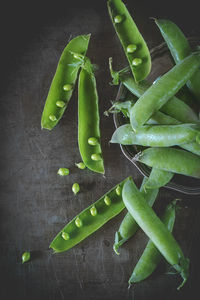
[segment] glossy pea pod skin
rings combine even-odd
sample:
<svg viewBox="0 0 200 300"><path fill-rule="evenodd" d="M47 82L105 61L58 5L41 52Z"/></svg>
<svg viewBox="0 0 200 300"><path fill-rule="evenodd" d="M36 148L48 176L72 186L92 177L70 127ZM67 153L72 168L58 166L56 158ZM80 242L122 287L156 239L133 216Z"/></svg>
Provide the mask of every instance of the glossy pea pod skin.
<svg viewBox="0 0 200 300"><path fill-rule="evenodd" d="M129 280L129 285L133 284L134 283L139 282L145 279L151 275L158 265L162 258L161 254L157 249L151 240L150 239L142 255L137 263ZM178 200L174 200L167 206L163 216L162 216L161 220L170 232L172 232L174 226L176 211L176 201Z"/></svg>
<svg viewBox="0 0 200 300"><path fill-rule="evenodd" d="M95 172L104 174L104 164L103 160L101 147L100 142L100 124L98 101L98 96L96 86L96 82L95 77L93 73L92 66L88 58L87 63L82 69L79 76L78 91L78 140L79 150L83 161L87 168Z"/></svg>
<svg viewBox="0 0 200 300"><path fill-rule="evenodd" d="M170 265L171 264L178 272L183 277L183 281L179 288L185 283L188 277L189 273L189 259L185 258L183 253L180 247L174 237L155 213L153 209L148 205L145 199L136 186L132 180L128 180L124 185L122 192L122 195L125 206L141 228L145 233L152 241L161 254L163 255Z"/></svg>
<svg viewBox="0 0 200 300"><path fill-rule="evenodd" d="M79 243L101 227L107 222L114 217L120 213L124 208L124 204L122 200L122 194L118 192L120 187L122 191L124 183L131 177L129 177L114 187L108 192L104 195L98 200L81 212L66 225L58 234L51 243L50 246L55 252L61 252L66 251L73 247ZM66 241L63 237L63 232L67 234L68 238Z"/></svg>
<svg viewBox="0 0 200 300"><path fill-rule="evenodd" d="M132 128L135 129L142 126L151 116L154 113L160 109L170 98L176 94L178 90L182 87L200 66L200 53L196 52L187 57L176 65L169 71L166 73L158 80L141 96L133 107L130 112L130 120Z"/></svg>
<svg viewBox="0 0 200 300"><path fill-rule="evenodd" d="M181 61L186 57L192 53L192 50L187 39L181 30L176 24L169 20L161 19L155 19L155 22L159 29L168 47L175 62L176 63L180 62ZM199 86L200 78L200 70L197 70L193 76L191 77L187 83L187 85L190 90L194 95L196 99L200 101L200 84Z"/></svg>
<svg viewBox="0 0 200 300"><path fill-rule="evenodd" d="M152 168L152 169L148 178L146 182L144 187L146 190L149 189L153 189L162 187L166 185L166 184L170 182L174 175L174 173L168 171L162 170L156 168Z"/></svg>
<svg viewBox="0 0 200 300"><path fill-rule="evenodd" d="M108 0L107 2L109 14L116 32L123 48L131 69L133 75L137 83L145 78L146 78L149 73L151 69L151 59L149 50L143 38L136 25L123 2L120 0ZM121 16L121 22L116 22L116 17Z"/></svg>
<svg viewBox="0 0 200 300"><path fill-rule="evenodd" d="M80 60L74 57L73 53L77 53L84 56L87 50L90 38L90 34L86 35L81 35L76 37L69 42L62 53L54 76L48 93L42 115L41 123L41 127L46 129L51 130L55 127L61 118L66 108L71 97L78 74L81 65Z"/></svg>
<svg viewBox="0 0 200 300"><path fill-rule="evenodd" d="M114 252L119 255L119 251L118 250L120 246L121 246L133 236L139 228L138 224L136 222L132 216L128 211L127 213L123 219L118 230L115 234L115 241L113 247ZM141 185L140 190L148 204L152 207L157 197L159 190L157 189L150 189L152 190L145 191L144 187L146 182L147 182L147 178L144 177L144 178Z"/></svg>
<svg viewBox="0 0 200 300"><path fill-rule="evenodd" d="M110 143L118 143L124 145L137 145L153 147L168 147L172 146L179 145L195 141L197 136L200 134L198 127L193 124L168 125L145 125L141 127L136 129L134 132L130 124L126 124L117 128L113 134Z"/></svg>
<svg viewBox="0 0 200 300"><path fill-rule="evenodd" d="M148 166L167 171L180 174L197 178L200 178L200 158L199 156L189 152L181 149L177 149L168 147L169 148L148 148L137 154L133 159L142 163Z"/></svg>

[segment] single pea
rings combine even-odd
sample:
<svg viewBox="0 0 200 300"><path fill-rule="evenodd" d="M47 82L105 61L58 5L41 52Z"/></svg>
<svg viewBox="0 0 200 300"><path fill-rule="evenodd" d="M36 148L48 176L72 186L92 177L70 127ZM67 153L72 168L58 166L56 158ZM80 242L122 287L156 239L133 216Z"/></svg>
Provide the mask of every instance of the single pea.
<svg viewBox="0 0 200 300"><path fill-rule="evenodd" d="M91 157L92 160L97 161L101 160L102 158L101 159L101 154L92 154Z"/></svg>
<svg viewBox="0 0 200 300"><path fill-rule="evenodd" d="M141 64L142 63L142 59L140 58L134 58L132 62L132 63L133 66L137 66Z"/></svg>
<svg viewBox="0 0 200 300"><path fill-rule="evenodd" d="M66 84L63 86L63 90L66 91L71 91L73 89L73 85L71 84Z"/></svg>
<svg viewBox="0 0 200 300"><path fill-rule="evenodd" d="M74 183L72 186L72 190L75 195L80 191L80 187L78 183Z"/></svg>
<svg viewBox="0 0 200 300"><path fill-rule="evenodd" d="M114 18L114 22L117 23L121 23L123 19L124 18L120 15L116 15Z"/></svg>
<svg viewBox="0 0 200 300"><path fill-rule="evenodd" d="M85 169L86 167L84 163L82 162L78 163L75 163L76 166L80 169Z"/></svg>
<svg viewBox="0 0 200 300"><path fill-rule="evenodd" d="M52 121L56 121L57 119L55 115L49 115L49 119Z"/></svg>
<svg viewBox="0 0 200 300"><path fill-rule="evenodd" d="M69 175L69 169L65 168L60 168L57 173L58 175L63 176Z"/></svg>
<svg viewBox="0 0 200 300"><path fill-rule="evenodd" d="M56 106L60 107L61 108L62 108L66 105L64 101L57 101L56 104Z"/></svg>
<svg viewBox="0 0 200 300"><path fill-rule="evenodd" d="M75 225L80 228L83 224L82 223L81 219L78 217L77 217L75 221Z"/></svg>
<svg viewBox="0 0 200 300"><path fill-rule="evenodd" d="M90 212L92 216L96 216L97 214L97 210L95 206L93 206L90 208Z"/></svg>
<svg viewBox="0 0 200 300"><path fill-rule="evenodd" d="M65 240L69 240L70 238L69 234L65 232L62 232L62 238Z"/></svg>
<svg viewBox="0 0 200 300"><path fill-rule="evenodd" d="M30 260L30 252L24 252L22 255L22 265L25 261L26 262Z"/></svg>
<svg viewBox="0 0 200 300"><path fill-rule="evenodd" d="M117 186L116 190L115 190L117 195L120 196L121 194L121 187L119 186Z"/></svg>
<svg viewBox="0 0 200 300"><path fill-rule="evenodd" d="M111 204L111 199L107 196L105 196L104 201L107 206L110 206Z"/></svg>
<svg viewBox="0 0 200 300"><path fill-rule="evenodd" d="M132 52L136 51L137 47L135 44L131 44L127 46L127 52L130 53L134 53Z"/></svg>
<svg viewBox="0 0 200 300"><path fill-rule="evenodd" d="M93 137L89 137L91 138L88 138L88 144L94 146L98 145L99 143L97 139L98 138Z"/></svg>

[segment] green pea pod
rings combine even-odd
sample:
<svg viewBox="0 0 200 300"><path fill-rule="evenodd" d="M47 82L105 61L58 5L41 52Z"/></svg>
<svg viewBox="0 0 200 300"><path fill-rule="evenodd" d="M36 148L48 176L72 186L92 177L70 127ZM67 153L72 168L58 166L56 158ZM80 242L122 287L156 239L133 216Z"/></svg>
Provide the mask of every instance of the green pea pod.
<svg viewBox="0 0 200 300"><path fill-rule="evenodd" d="M155 213L153 209L149 206L142 194L137 188L133 181L134 180L128 180L124 185L122 192L123 201L126 207L132 216L141 228L145 233L152 241L161 254L164 256L168 263L172 265L182 277L183 281L178 288L182 287L187 280L189 273L189 259L185 258L183 253L180 247L174 237Z"/></svg>
<svg viewBox="0 0 200 300"><path fill-rule="evenodd" d="M113 247L115 253L119 255L119 251L118 250L120 246L121 246L133 236L139 228L138 224L136 222L132 216L128 211L127 213L122 221L118 230L115 234L115 241ZM150 189L146 191L144 188L144 186L147 180L148 179L144 177L144 178L141 185L140 190L147 202L152 207L157 197L159 190L157 189Z"/></svg>
<svg viewBox="0 0 200 300"><path fill-rule="evenodd" d="M167 125L145 125L139 128L134 132L130 124L126 124L117 128L111 138L111 143L118 143L124 145L137 145L153 147L168 147L188 143L196 140L196 138L199 134L198 127L193 124Z"/></svg>
<svg viewBox="0 0 200 300"><path fill-rule="evenodd" d="M147 77L151 69L151 59L148 47L131 16L123 2L120 0L108 0L107 5L108 3L108 8L109 14L116 32L123 48L131 69L136 82L140 81Z"/></svg>
<svg viewBox="0 0 200 300"><path fill-rule="evenodd" d="M176 24L169 20L159 19L155 19L155 22L157 25L174 59L175 63L178 63L188 56L192 53L192 50L190 46L188 41L181 30ZM192 77L188 80L187 85L196 98L200 101L200 70L198 69Z"/></svg>
<svg viewBox="0 0 200 300"><path fill-rule="evenodd" d="M62 53L53 79L47 97L42 115L41 123L41 127L50 130L54 128L57 124L61 118L64 112L71 97L80 67L82 65L88 46L90 38L90 34L88 35L81 35L76 37L69 42Z"/></svg>
<svg viewBox="0 0 200 300"><path fill-rule="evenodd" d="M139 282L145 279L151 275L158 265L162 258L162 256L151 240L150 239L142 255L137 263L129 280L129 286L133 283ZM174 226L176 211L176 204L177 200L174 200L167 206L163 216L162 216L161 220L170 232L172 232Z"/></svg>
<svg viewBox="0 0 200 300"><path fill-rule="evenodd" d="M129 177L123 181L109 191L98 200L90 205L90 206L81 212L66 225L58 234L51 243L50 246L55 252L62 252L68 250L76 245L86 238L101 227L107 222L121 212L124 208L124 204L122 200L122 195L118 191L120 187L122 191L124 183L131 177ZM64 235L62 234L67 232L67 241L65 238L66 234Z"/></svg>
<svg viewBox="0 0 200 300"><path fill-rule="evenodd" d="M162 187L166 185L171 180L174 175L172 172L167 171L154 168L152 168L151 172L145 184L144 188L147 189L153 189Z"/></svg>
<svg viewBox="0 0 200 300"><path fill-rule="evenodd" d="M93 73L92 66L88 58L85 64L82 69L79 76L78 93L78 141L80 153L83 161L87 168L95 172L104 173L104 166L101 147L100 142L99 114L98 101L98 96L96 86L96 82L95 77Z"/></svg>
<svg viewBox="0 0 200 300"><path fill-rule="evenodd" d="M180 174L197 178L200 178L200 158L199 156L184 150L180 149L171 148L148 148L137 154L133 159L142 163L148 166L167 171Z"/></svg>

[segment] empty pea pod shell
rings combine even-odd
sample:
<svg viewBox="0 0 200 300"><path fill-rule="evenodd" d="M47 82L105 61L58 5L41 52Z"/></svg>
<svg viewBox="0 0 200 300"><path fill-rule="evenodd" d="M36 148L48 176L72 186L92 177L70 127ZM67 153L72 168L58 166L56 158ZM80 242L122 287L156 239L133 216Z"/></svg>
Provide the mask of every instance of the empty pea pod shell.
<svg viewBox="0 0 200 300"><path fill-rule="evenodd" d="M145 41L142 36L137 27L135 23L123 2L120 0L108 0L107 5L108 3L108 9L113 25L118 36L127 58L134 77L137 83L147 77L151 69L151 60L150 53ZM115 18L116 16L121 16L121 21L116 23Z"/></svg>
<svg viewBox="0 0 200 300"><path fill-rule="evenodd" d="M73 53L78 53L84 56L87 50L90 38L90 34L86 35L81 35L76 37L69 42L63 51L57 66L56 72L53 78L46 100L42 115L41 123L41 127L50 130L54 128L57 124L61 118L64 112L71 97L75 83L77 78L78 72L82 63L81 60L74 57Z"/></svg>
<svg viewBox="0 0 200 300"><path fill-rule="evenodd" d="M62 252L70 249L90 235L97 230L107 222L121 212L124 208L124 204L122 200L122 195L116 195L116 188L119 186L122 190L124 183L131 177L129 177L114 187L108 192L100 198L100 199L93 203L87 208L81 212L66 225L58 234L51 243L50 246L55 252ZM71 237L67 240L63 239L62 234L64 231ZM76 225L77 219L81 222L81 226L79 227ZM90 212L94 210L95 206L95 215ZM108 201L103 199L109 199L109 206Z"/></svg>

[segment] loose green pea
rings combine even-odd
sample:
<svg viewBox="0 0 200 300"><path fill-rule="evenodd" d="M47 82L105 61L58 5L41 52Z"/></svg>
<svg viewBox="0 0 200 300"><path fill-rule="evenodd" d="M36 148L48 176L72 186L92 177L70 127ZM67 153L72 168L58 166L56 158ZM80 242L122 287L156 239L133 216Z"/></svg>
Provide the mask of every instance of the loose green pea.
<svg viewBox="0 0 200 300"><path fill-rule="evenodd" d="M110 206L111 204L111 199L107 196L105 196L104 201L107 206Z"/></svg>
<svg viewBox="0 0 200 300"><path fill-rule="evenodd" d="M52 121L56 121L57 119L55 115L49 115L49 119Z"/></svg>
<svg viewBox="0 0 200 300"><path fill-rule="evenodd" d="M117 195L120 196L121 194L121 187L119 186L117 186L116 190L115 190Z"/></svg>
<svg viewBox="0 0 200 300"><path fill-rule="evenodd" d="M132 52L136 51L137 47L135 44L131 44L127 46L127 52L130 53L134 53Z"/></svg>
<svg viewBox="0 0 200 300"><path fill-rule="evenodd" d="M56 102L56 106L57 106L61 108L65 107L65 105L66 105L64 101L58 101Z"/></svg>
<svg viewBox="0 0 200 300"><path fill-rule="evenodd" d="M30 260L30 252L24 252L22 255L22 264Z"/></svg>
<svg viewBox="0 0 200 300"><path fill-rule="evenodd" d="M121 23L123 19L124 18L120 15L116 15L114 18L114 22L117 23Z"/></svg>
<svg viewBox="0 0 200 300"><path fill-rule="evenodd" d="M92 160L97 161L101 160L102 158L101 159L101 154L92 154L91 157Z"/></svg>
<svg viewBox="0 0 200 300"><path fill-rule="evenodd" d="M75 221L76 226L79 228L82 226L82 222L80 218L78 216Z"/></svg>
<svg viewBox="0 0 200 300"><path fill-rule="evenodd" d="M96 216L97 214L97 210L95 206L93 206L90 208L90 212L92 216Z"/></svg>
<svg viewBox="0 0 200 300"><path fill-rule="evenodd" d="M66 91L71 91L73 89L73 85L71 84L66 84L63 86L63 90Z"/></svg>
<svg viewBox="0 0 200 300"><path fill-rule="evenodd" d="M78 163L75 163L76 166L80 169L85 169L86 167L84 163L82 162Z"/></svg>
<svg viewBox="0 0 200 300"><path fill-rule="evenodd" d="M94 146L98 145L99 143L97 139L98 138L93 137L89 137L91 138L88 138L88 144Z"/></svg>
<svg viewBox="0 0 200 300"><path fill-rule="evenodd" d="M142 63L142 59L140 58L134 58L132 62L132 63L133 66L137 66L141 64Z"/></svg>
<svg viewBox="0 0 200 300"><path fill-rule="evenodd" d="M72 186L72 190L75 195L80 191L80 187L78 183L74 183Z"/></svg>
<svg viewBox="0 0 200 300"><path fill-rule="evenodd" d="M60 168L57 173L58 175L63 176L69 175L69 169L65 168Z"/></svg>
<svg viewBox="0 0 200 300"><path fill-rule="evenodd" d="M65 240L69 240L70 238L69 234L65 232L62 232L62 238Z"/></svg>

